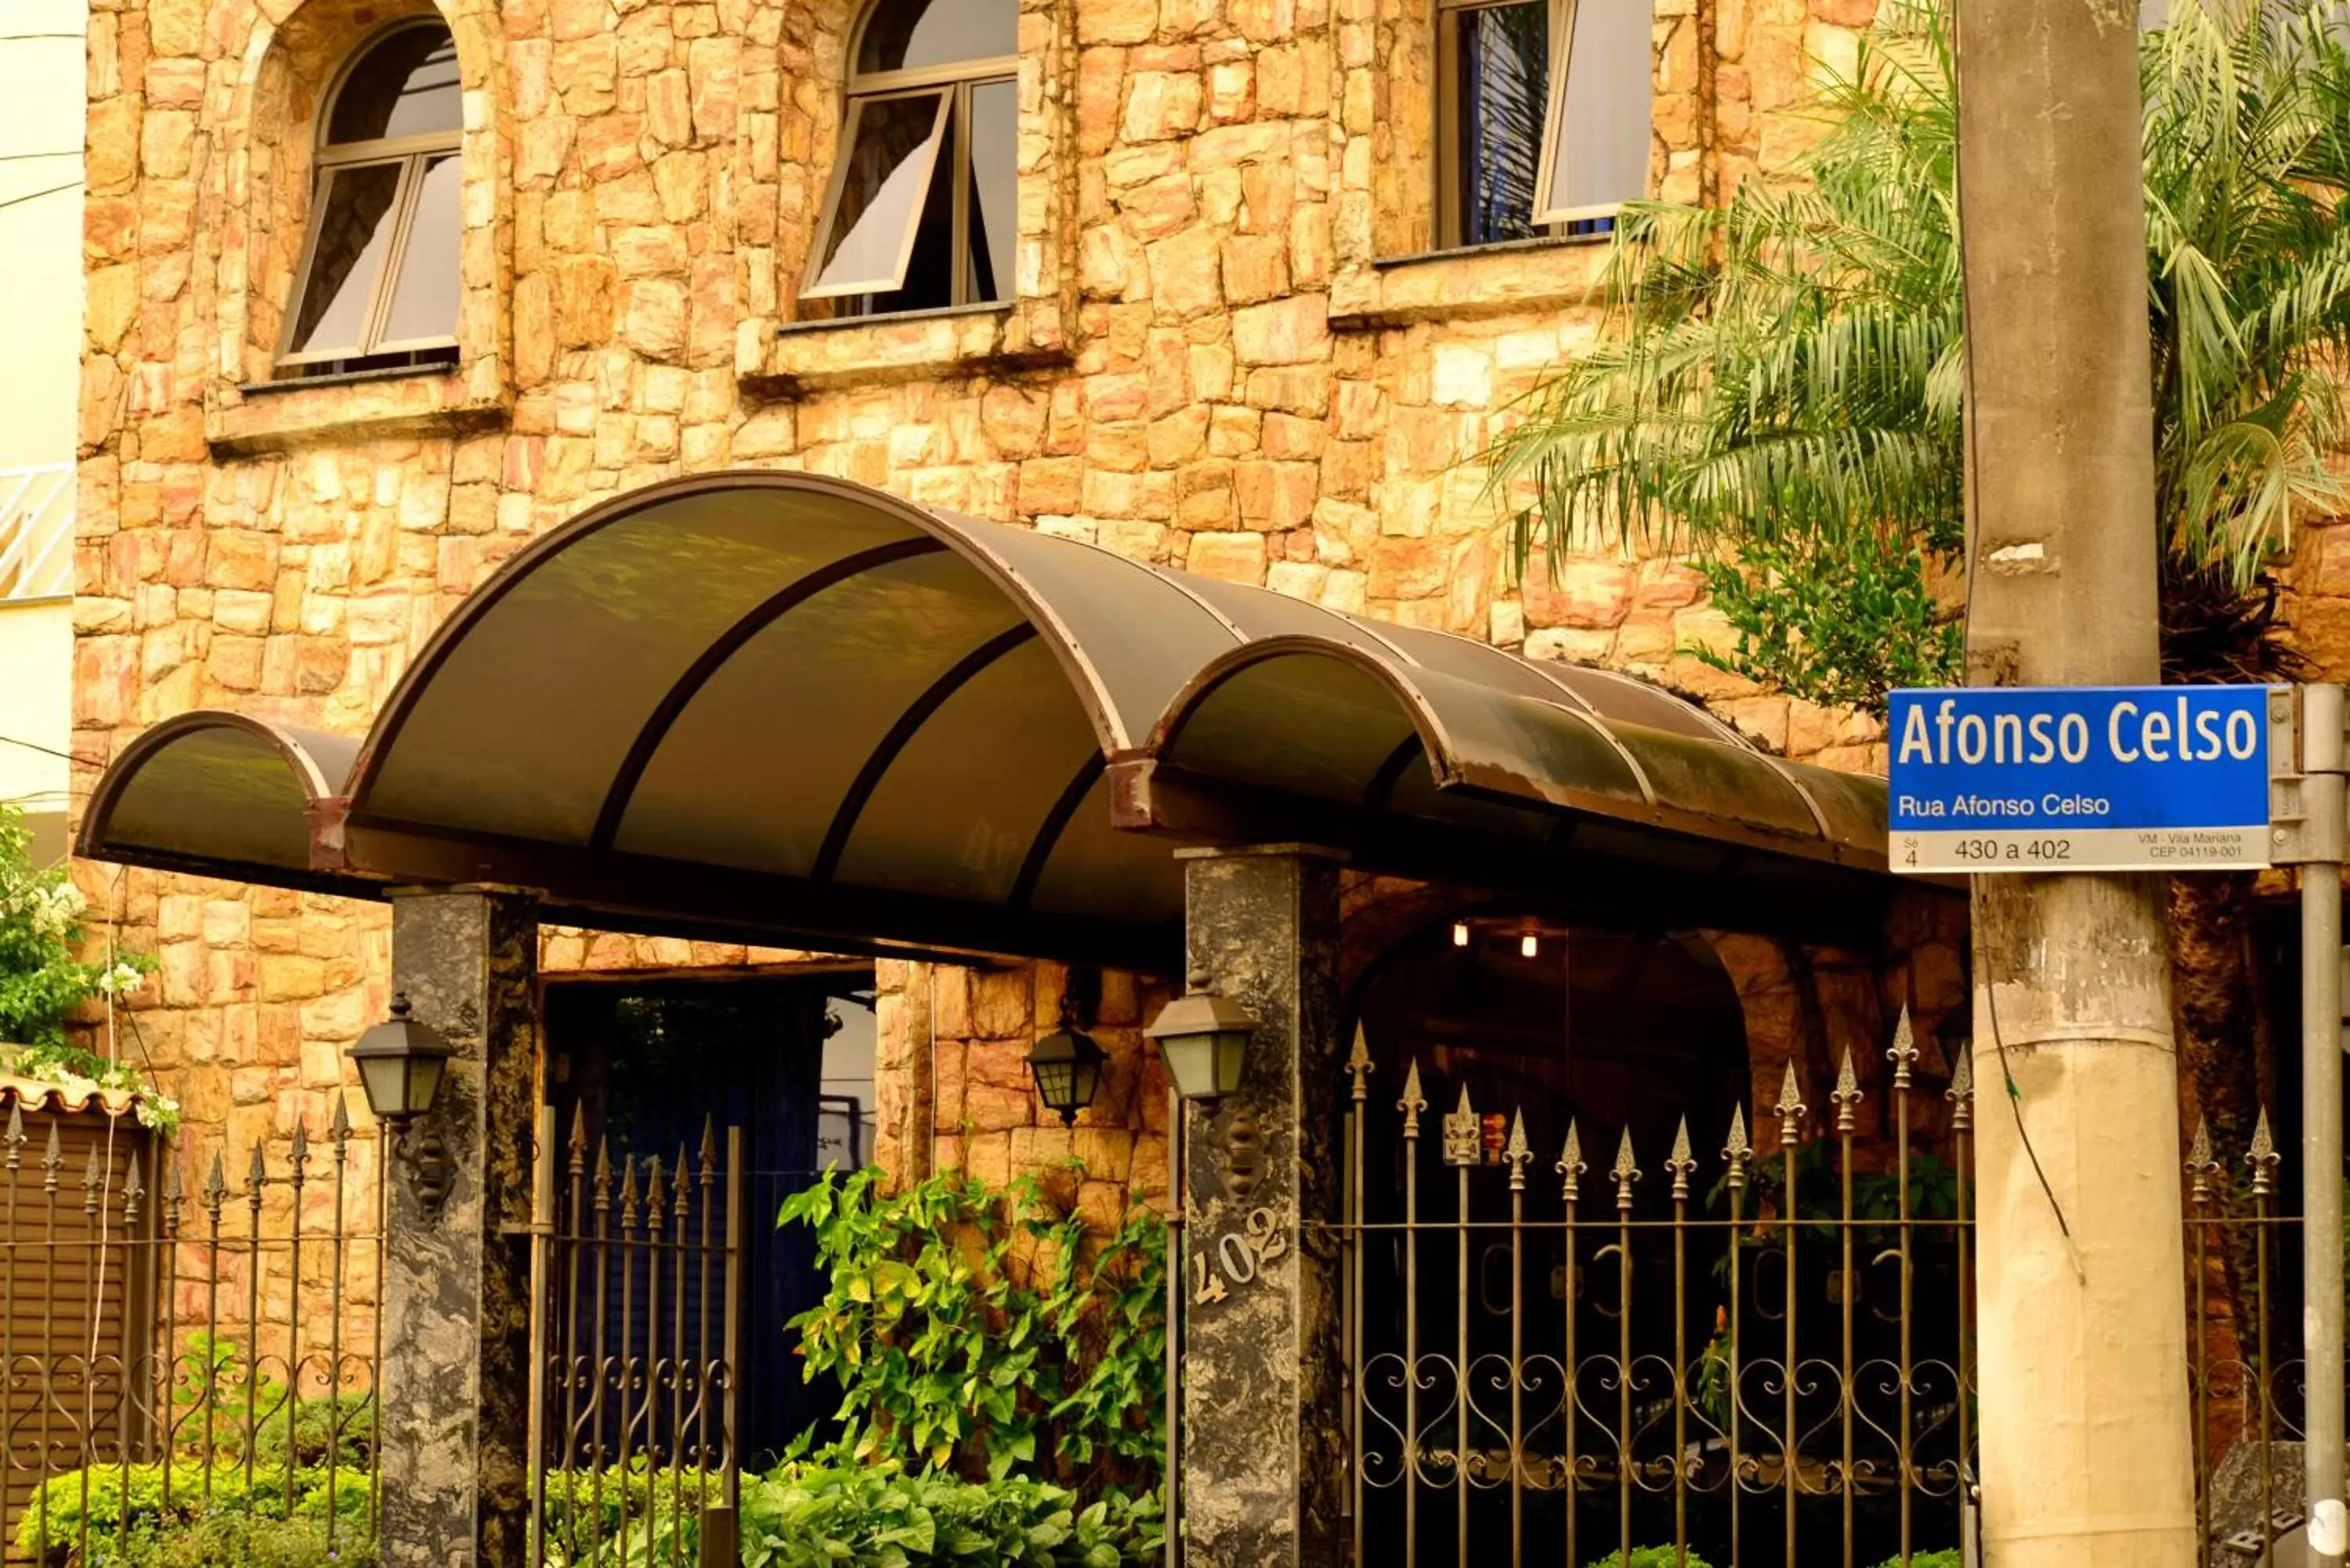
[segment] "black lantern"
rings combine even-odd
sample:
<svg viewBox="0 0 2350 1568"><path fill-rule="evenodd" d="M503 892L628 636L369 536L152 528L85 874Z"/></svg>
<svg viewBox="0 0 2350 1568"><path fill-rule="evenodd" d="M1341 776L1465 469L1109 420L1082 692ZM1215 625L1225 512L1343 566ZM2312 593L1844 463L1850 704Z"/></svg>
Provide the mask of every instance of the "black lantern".
<svg viewBox="0 0 2350 1568"><path fill-rule="evenodd" d="M395 993L387 1021L370 1027L350 1049L370 1110L398 1140L399 1157L411 1188L428 1213L436 1213L448 1196L452 1174L447 1150L437 1136L428 1132L419 1139L406 1136L411 1123L429 1111L436 1099L452 1048L437 1029L412 1018L405 993Z"/></svg>
<svg viewBox="0 0 2350 1568"><path fill-rule="evenodd" d="M1077 1113L1092 1104L1098 1091L1106 1054L1090 1036L1066 1025L1063 1028L1036 1041L1028 1057L1039 1096L1046 1107L1059 1114L1066 1127L1073 1125Z"/></svg>
<svg viewBox="0 0 2350 1568"><path fill-rule="evenodd" d="M403 992L394 996L387 1021L369 1028L348 1053L358 1066L369 1108L380 1121L399 1125L428 1112L435 1099L452 1048L437 1030L411 1017L411 1005Z"/></svg>
<svg viewBox="0 0 2350 1568"><path fill-rule="evenodd" d="M1238 1002L1212 992L1196 989L1165 1007L1144 1033L1158 1043L1177 1091L1187 1099L1215 1100L1237 1091L1245 1067L1248 1044L1260 1022Z"/></svg>

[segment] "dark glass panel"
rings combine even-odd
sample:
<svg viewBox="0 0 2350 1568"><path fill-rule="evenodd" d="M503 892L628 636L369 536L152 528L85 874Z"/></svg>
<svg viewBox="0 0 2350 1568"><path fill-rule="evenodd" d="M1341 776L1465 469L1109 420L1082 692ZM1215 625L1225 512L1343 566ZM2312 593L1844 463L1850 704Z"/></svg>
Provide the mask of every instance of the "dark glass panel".
<svg viewBox="0 0 2350 1568"><path fill-rule="evenodd" d="M327 139L330 145L425 133L460 131L463 120L457 59L452 37L444 28L428 26L400 29L374 46L353 70L337 98Z"/></svg>
<svg viewBox="0 0 2350 1568"><path fill-rule="evenodd" d="M1455 12L1457 67L1459 243L1470 245L1527 237L1537 232L1533 214L1548 88L1548 5L1545 0L1526 1Z"/></svg>

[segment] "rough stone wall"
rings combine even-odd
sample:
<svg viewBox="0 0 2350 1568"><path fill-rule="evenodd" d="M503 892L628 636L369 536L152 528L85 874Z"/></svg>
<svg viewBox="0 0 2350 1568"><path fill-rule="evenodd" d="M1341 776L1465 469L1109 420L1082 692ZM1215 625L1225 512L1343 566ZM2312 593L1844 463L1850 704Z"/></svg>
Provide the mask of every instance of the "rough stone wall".
<svg viewBox="0 0 2350 1568"><path fill-rule="evenodd" d="M1096 1102L1066 1127L1036 1099L1025 1056L1037 1036L1056 1027L1067 971L1052 963L1019 963L980 969L884 962L878 970L880 1048L876 1161L902 1178L953 1169L998 1185L1023 1172L1055 1172L1048 1189L1101 1230L1113 1227L1129 1199L1158 1204L1167 1191L1166 1078L1156 1052L1139 1029L1173 995L1165 981L1115 971L1103 971L1098 1018L1085 1030L1108 1055Z"/></svg>
<svg viewBox="0 0 2350 1568"><path fill-rule="evenodd" d="M757 6L742 0L438 0L458 42L465 117L461 358L454 369L336 384L265 384L299 244L316 103L355 39L418 0L96 0L89 35L87 274L75 676L78 787L145 725L199 704L357 732L434 626L516 547L594 501L671 474L739 463L807 467L1324 604L1650 674L1706 699L1771 745L1853 766L1881 760L1867 727L1739 687L1683 651L1721 632L1688 570L1594 557L1513 587L1473 454L1512 399L1597 329L1584 300L1599 253L1573 244L1425 258L1430 198L1429 0L1022 0L1017 293L1011 305L891 321L805 321L795 298L838 125L850 0ZM85 866L80 873L125 945L159 952L163 972L135 1003L135 1047L187 1104L191 1128L239 1142L325 1124L348 1043L388 1005L388 923L381 910L309 896ZM1161 1164L1159 1098L1131 1035L1143 999L1120 997L1111 1022L1125 1147L1015 1116L1024 1021L1003 975L884 971L884 1106L904 1113L932 1093L904 1081L916 1011L938 1024L937 1158L990 1172L1072 1150L1147 1189ZM1846 55L1867 0L1658 0L1654 181L1665 194L1706 197L1798 147L1805 51ZM549 932L546 971L788 961L733 948Z"/></svg>

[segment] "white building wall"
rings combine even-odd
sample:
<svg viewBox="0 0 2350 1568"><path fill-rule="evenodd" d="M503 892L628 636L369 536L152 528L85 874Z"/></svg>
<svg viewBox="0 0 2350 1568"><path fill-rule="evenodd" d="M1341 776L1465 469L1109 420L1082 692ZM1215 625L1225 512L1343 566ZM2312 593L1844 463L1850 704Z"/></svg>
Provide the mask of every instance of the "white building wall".
<svg viewBox="0 0 2350 1568"><path fill-rule="evenodd" d="M62 854L70 725L71 626L70 576L71 483L20 472L70 465L76 457L81 297L81 150L85 107L82 36L87 26L87 0L11 0L0 15L0 799L20 804L34 819L40 853ZM61 569L53 575L26 569L43 555Z"/></svg>

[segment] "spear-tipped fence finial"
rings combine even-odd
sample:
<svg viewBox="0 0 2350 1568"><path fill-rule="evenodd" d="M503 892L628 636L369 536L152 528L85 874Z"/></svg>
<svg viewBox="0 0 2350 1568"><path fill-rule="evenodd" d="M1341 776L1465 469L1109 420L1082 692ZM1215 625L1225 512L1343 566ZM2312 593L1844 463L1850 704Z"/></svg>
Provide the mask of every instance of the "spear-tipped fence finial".
<svg viewBox="0 0 2350 1568"><path fill-rule="evenodd" d="M1643 1178L1637 1163L1629 1126L1623 1129L1619 1141L1619 1147L1610 1172L1617 1192L1617 1206L1619 1211L1628 1211L1632 1206L1632 1185Z"/></svg>
<svg viewBox="0 0 2350 1568"><path fill-rule="evenodd" d="M1887 1057L1894 1064L1893 1088L1904 1093L1911 1087L1911 1068L1920 1055L1915 1041L1910 1008L1905 1003L1899 1011L1892 1044L1887 1052Z"/></svg>
<svg viewBox="0 0 2350 1568"><path fill-rule="evenodd" d="M2211 1195L2211 1182L2222 1173L2222 1166L2213 1157L2213 1148L2206 1116L2199 1113L2184 1166L2185 1174L2190 1179L2190 1201L2199 1206L2208 1203Z"/></svg>
<svg viewBox="0 0 2350 1568"><path fill-rule="evenodd" d="M1794 1064L1791 1059L1785 1068L1781 1096L1774 1108L1774 1115L1780 1119L1780 1144L1783 1148L1792 1148L1801 1142L1803 1122L1808 1108L1804 1103Z"/></svg>
<svg viewBox="0 0 2350 1568"><path fill-rule="evenodd" d="M1524 1188L1524 1167L1534 1158L1525 1136L1523 1111L1521 1107L1513 1116L1510 1132L1502 1158L1509 1168L1509 1188L1512 1192L1522 1192Z"/></svg>
<svg viewBox="0 0 2350 1568"><path fill-rule="evenodd" d="M1563 1177L1563 1197L1571 1214L1579 1197L1579 1179L1588 1168L1582 1151L1576 1122L1571 1117L1568 1125L1563 1152L1555 1168Z"/></svg>
<svg viewBox="0 0 2350 1568"><path fill-rule="evenodd" d="M1367 1034L1359 1022L1354 1033L1351 1049L1346 1066L1351 1080L1351 1099L1357 1104L1366 1101L1368 1078L1373 1067L1373 1062L1367 1047Z"/></svg>
<svg viewBox="0 0 2350 1568"><path fill-rule="evenodd" d="M1858 1085L1851 1049L1847 1046L1843 1054L1836 1081L1829 1099L1835 1107L1836 1130L1840 1137L1851 1135L1855 1131L1856 1121L1856 1111L1864 1096Z"/></svg>
<svg viewBox="0 0 2350 1568"><path fill-rule="evenodd" d="M1685 1114L1679 1120L1671 1149L1665 1162L1665 1168L1671 1178L1671 1196L1678 1202L1687 1199L1690 1190L1690 1179L1697 1168L1689 1132L1687 1118Z"/></svg>
<svg viewBox="0 0 2350 1568"><path fill-rule="evenodd" d="M1728 1166L1727 1183L1732 1192L1742 1191L1747 1184L1747 1169L1752 1152L1743 1112L1743 1105L1733 1106L1733 1116L1727 1142L1722 1153Z"/></svg>
<svg viewBox="0 0 2350 1568"><path fill-rule="evenodd" d="M1410 1060L1402 1094L1397 1104L1403 1116L1401 1136L1408 1140L1416 1140L1420 1135L1420 1115L1430 1107L1422 1085L1416 1056Z"/></svg>
<svg viewBox="0 0 2350 1568"><path fill-rule="evenodd" d="M1480 1164L1482 1157L1482 1122L1471 1105L1469 1088L1464 1082L1461 1088L1457 1110L1445 1116L1442 1126L1444 1163L1448 1166L1463 1168Z"/></svg>
<svg viewBox="0 0 2350 1568"><path fill-rule="evenodd" d="M2254 1133L2246 1158L2251 1169L2251 1191L2255 1198L2268 1196L2273 1190L2273 1174L2282 1159L2275 1147L2267 1112L2264 1106L2259 1114Z"/></svg>
<svg viewBox="0 0 2350 1568"><path fill-rule="evenodd" d="M1945 1096L1952 1105L1951 1127L1954 1133L1966 1131L1970 1127L1974 1090L1973 1070L1970 1053L1961 1050L1952 1066L1952 1076Z"/></svg>

